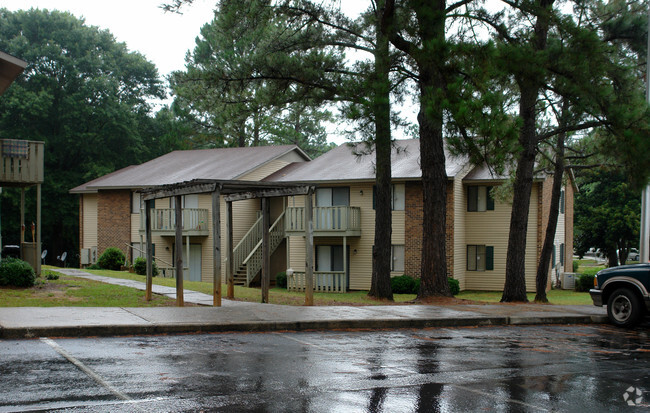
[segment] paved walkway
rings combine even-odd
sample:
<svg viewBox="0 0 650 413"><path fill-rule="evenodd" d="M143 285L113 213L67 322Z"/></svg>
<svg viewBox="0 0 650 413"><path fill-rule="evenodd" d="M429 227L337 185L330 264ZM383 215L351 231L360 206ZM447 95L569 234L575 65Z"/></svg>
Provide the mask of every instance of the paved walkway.
<svg viewBox="0 0 650 413"><path fill-rule="evenodd" d="M213 303L210 295L185 290L184 301L205 305L200 307L108 308L66 307L43 308L39 307L0 307L0 339L9 339L43 337L65 337L131 335L198 332L257 331L363 328L371 329L534 324L564 324L603 323L607 321L606 309L593 306L572 306L525 304L457 305L327 306L317 307L289 306L222 300L222 307L208 307ZM142 282L97 276L73 269L58 270L70 275L141 289L145 288ZM175 298L175 288L153 285L153 292Z"/></svg>

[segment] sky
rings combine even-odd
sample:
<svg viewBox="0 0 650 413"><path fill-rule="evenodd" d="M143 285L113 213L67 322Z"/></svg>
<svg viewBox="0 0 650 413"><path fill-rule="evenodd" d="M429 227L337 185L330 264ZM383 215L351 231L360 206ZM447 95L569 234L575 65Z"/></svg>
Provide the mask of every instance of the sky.
<svg viewBox="0 0 650 413"><path fill-rule="evenodd" d="M185 5L181 10L182 14L166 12L159 7L167 0L0 0L0 6L12 11L33 8L52 10L67 11L79 18L84 18L86 25L107 29L114 35L117 41L126 43L129 50L139 52L156 65L160 74L163 79L173 71L184 69L186 53L194 48L196 38L200 32L200 28L213 19L213 7L217 0L194 0L192 5ZM343 8L348 15L357 15L370 4L369 0L340 0ZM339 144L347 140L337 125L328 125L329 141ZM172 99L167 99L160 104L170 104Z"/></svg>

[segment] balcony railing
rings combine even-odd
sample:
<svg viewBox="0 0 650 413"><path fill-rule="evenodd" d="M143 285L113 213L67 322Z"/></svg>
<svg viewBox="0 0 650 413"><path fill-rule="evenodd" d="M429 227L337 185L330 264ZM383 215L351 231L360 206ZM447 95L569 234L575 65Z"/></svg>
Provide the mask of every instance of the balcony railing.
<svg viewBox="0 0 650 413"><path fill-rule="evenodd" d="M347 289L347 277L345 272L341 271L315 271L313 274L313 281L314 291L319 292L334 292L345 293ZM290 291L305 291L306 285L306 281L305 272L299 272L297 271L292 274L287 276L287 289Z"/></svg>
<svg viewBox="0 0 650 413"><path fill-rule="evenodd" d="M44 173L43 169L44 161L44 142L34 141L3 139L0 142L0 182L6 186L26 184L31 184L42 183L44 179Z"/></svg>
<svg viewBox="0 0 650 413"><path fill-rule="evenodd" d="M209 236L209 209L183 208L182 213L183 236ZM168 236L175 236L176 226L175 209L153 209L151 216L151 230L159 235ZM145 232L145 212L142 208L140 216L140 232Z"/></svg>
<svg viewBox="0 0 650 413"><path fill-rule="evenodd" d="M339 206L333 207L317 207L313 208L313 222L314 236L361 236L361 212L359 207ZM289 207L286 212L285 227L287 234L292 235L304 234L306 226L305 217L305 211L304 207Z"/></svg>

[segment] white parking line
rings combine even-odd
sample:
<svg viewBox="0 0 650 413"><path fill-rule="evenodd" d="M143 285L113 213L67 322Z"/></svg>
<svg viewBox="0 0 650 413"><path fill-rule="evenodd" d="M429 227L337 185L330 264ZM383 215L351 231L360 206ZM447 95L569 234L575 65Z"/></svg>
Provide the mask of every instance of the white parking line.
<svg viewBox="0 0 650 413"><path fill-rule="evenodd" d="M73 356L51 339L47 338L40 338L40 341L50 346L58 353L94 380L99 384L104 387L116 396L122 400L131 401L132 399L112 386L100 376Z"/></svg>

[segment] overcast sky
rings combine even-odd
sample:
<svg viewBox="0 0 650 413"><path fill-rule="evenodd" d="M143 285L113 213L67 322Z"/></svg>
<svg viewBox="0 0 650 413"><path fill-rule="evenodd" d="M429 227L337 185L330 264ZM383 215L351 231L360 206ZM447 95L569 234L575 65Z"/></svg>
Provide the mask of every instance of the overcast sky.
<svg viewBox="0 0 650 413"><path fill-rule="evenodd" d="M139 52L156 65L160 75L164 78L173 71L185 69L185 54L194 48L196 38L199 34L201 27L213 19L213 10L216 0L195 0L191 6L183 6L181 15L164 11L159 7L167 0L0 0L0 6L12 11L33 8L67 11L79 18L84 18L86 25L109 30L118 41L126 43L129 50ZM370 4L370 0L340 0L342 6L348 15L357 15ZM330 132L329 140L338 143L345 141L334 124L327 128ZM170 103L169 99L163 103Z"/></svg>

